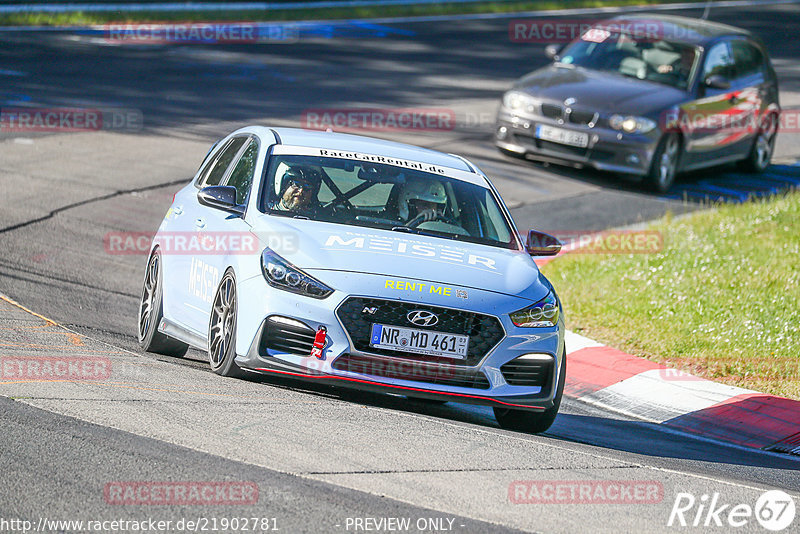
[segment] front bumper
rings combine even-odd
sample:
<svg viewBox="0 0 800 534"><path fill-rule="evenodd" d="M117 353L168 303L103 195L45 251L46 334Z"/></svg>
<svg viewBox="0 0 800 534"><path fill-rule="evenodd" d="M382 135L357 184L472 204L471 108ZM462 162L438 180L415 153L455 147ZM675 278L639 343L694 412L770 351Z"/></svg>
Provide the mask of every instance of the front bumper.
<svg viewBox="0 0 800 534"><path fill-rule="evenodd" d="M656 129L646 134L627 134L598 124L592 127L586 125L561 122L547 117L536 115L518 115L501 106L498 115L495 130L495 143L497 147L529 158L563 164L592 167L598 170L628 174L640 177L645 176L649 171L653 155L657 146L660 132ZM536 127L540 124L586 133L590 139L587 148L576 147L540 139L536 135Z"/></svg>
<svg viewBox="0 0 800 534"><path fill-rule="evenodd" d="M352 324L347 329L338 312L347 300L360 297L337 291L326 299L320 300L291 294L269 287L262 278L251 278L240 283L239 294L249 296L240 306L237 330L237 354L236 363L243 369L255 372L276 374L311 381L365 390L473 404L502 406L542 411L553 406L555 391L565 358L563 347L564 333L563 319L553 328L517 328L506 314L486 314L481 308L511 312L533 303L516 297L478 294L478 290L470 290L470 303L457 310L494 317L502 327L502 338L479 354L473 354L466 360L455 363L407 354L389 354L366 350L363 343L352 339ZM505 365L523 355L523 361L537 366L548 376L539 381L539 386L510 384L515 382L515 364ZM372 295L363 298L384 300L390 305L457 309L442 303L399 298L395 295ZM327 338L322 360L311 356L309 347L314 333L321 325L327 329ZM367 282L360 284L367 288L372 275L362 275ZM487 298L493 301L491 308L485 308Z"/></svg>

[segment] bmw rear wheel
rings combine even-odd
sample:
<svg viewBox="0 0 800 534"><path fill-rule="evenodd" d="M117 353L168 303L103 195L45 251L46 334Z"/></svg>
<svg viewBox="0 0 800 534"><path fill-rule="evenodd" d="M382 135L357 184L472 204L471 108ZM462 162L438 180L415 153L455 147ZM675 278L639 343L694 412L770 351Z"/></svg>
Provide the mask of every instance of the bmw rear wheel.
<svg viewBox="0 0 800 534"><path fill-rule="evenodd" d="M542 433L549 429L556 417L559 409L565 384L566 372L566 357L565 350L561 350L564 355L564 362L562 366L560 374L553 406L541 412L537 412L500 407L493 407L495 417L501 428L511 430L533 433Z"/></svg>
<svg viewBox="0 0 800 534"><path fill-rule="evenodd" d="M235 347L237 319L237 303L236 282L233 274L230 270L225 273L220 282L214 298L211 313L208 338L208 355L211 368L217 374L228 377L240 377L244 374L234 361L236 356Z"/></svg>
<svg viewBox="0 0 800 534"><path fill-rule="evenodd" d="M138 315L138 342L145 351L166 355L178 357L185 355L189 345L173 339L158 331L158 327L163 317L163 279L160 253L157 248L152 254L147 265Z"/></svg>
<svg viewBox="0 0 800 534"><path fill-rule="evenodd" d="M745 171L753 173L759 173L764 172L770 163L774 149L777 133L777 116L771 114L763 123L756 137L749 153L746 159L742 160L741 166Z"/></svg>

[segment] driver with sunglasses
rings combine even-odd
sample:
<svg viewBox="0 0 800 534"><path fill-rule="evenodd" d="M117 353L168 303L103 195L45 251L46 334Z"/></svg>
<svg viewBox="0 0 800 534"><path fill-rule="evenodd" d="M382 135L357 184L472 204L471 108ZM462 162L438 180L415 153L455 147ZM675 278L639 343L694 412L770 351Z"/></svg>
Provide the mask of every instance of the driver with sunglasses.
<svg viewBox="0 0 800 534"><path fill-rule="evenodd" d="M293 212L301 215L310 216L316 213L316 199L321 183L321 173L312 167L304 166L297 166L289 169L285 172L281 180L280 199L273 207L274 210Z"/></svg>

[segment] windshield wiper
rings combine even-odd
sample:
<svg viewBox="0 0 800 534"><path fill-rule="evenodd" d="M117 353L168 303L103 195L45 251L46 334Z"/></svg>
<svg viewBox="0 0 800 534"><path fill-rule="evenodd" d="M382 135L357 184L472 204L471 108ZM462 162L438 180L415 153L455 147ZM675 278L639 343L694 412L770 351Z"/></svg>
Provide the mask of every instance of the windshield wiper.
<svg viewBox="0 0 800 534"><path fill-rule="evenodd" d="M454 234L438 233L423 230L406 226L396 226L392 227L392 231L394 231L426 236L443 238L453 240L457 240L458 236Z"/></svg>

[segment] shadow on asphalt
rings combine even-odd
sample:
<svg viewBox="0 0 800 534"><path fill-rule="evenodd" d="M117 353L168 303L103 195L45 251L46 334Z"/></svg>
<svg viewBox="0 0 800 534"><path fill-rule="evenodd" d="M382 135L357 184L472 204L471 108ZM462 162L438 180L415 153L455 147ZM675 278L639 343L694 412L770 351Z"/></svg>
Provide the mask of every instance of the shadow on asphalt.
<svg viewBox="0 0 800 534"><path fill-rule="evenodd" d="M547 439L585 444L603 448L657 458L757 467L800 470L800 462L792 458L763 454L759 451L729 446L719 442L711 442L673 431L657 424L591 415L568 413L582 408L571 399L565 398L566 410L564 404L553 426L545 433L539 436L500 429L490 407L461 404L450 402L442 404L398 395L381 394L306 382L275 376L254 374L245 380L262 384L266 387L276 387L360 405L422 415L457 424L461 423L522 438Z"/></svg>

